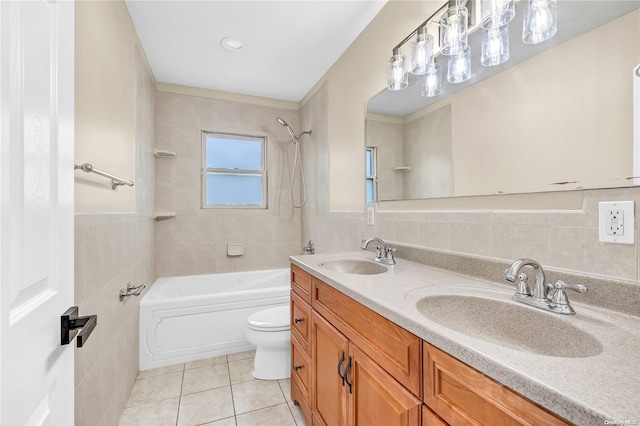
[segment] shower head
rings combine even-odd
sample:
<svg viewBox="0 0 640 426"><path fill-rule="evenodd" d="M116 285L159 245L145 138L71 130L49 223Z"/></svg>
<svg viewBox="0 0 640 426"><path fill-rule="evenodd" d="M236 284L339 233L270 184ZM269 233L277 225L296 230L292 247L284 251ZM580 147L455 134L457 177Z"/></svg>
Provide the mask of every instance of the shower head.
<svg viewBox="0 0 640 426"><path fill-rule="evenodd" d="M290 135L291 139L294 143L298 143L299 138L287 123L286 121L279 117L277 117L277 121L283 126L287 129Z"/></svg>

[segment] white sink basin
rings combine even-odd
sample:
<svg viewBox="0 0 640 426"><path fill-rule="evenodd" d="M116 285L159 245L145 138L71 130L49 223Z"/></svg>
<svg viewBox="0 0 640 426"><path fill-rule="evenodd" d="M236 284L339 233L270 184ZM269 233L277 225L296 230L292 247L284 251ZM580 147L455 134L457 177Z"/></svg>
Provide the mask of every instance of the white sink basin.
<svg viewBox="0 0 640 426"><path fill-rule="evenodd" d="M331 271L349 274L370 275L384 273L388 271L386 267L380 264L371 261L356 259L338 259L336 260L331 260L319 263L318 266Z"/></svg>

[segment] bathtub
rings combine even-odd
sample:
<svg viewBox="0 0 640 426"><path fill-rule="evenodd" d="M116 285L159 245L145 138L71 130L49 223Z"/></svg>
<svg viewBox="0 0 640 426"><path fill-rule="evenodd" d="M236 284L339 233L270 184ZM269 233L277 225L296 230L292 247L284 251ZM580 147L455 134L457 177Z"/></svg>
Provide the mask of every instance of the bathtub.
<svg viewBox="0 0 640 426"><path fill-rule="evenodd" d="M244 272L158 278L140 302L139 369L143 370L249 350L256 348L245 339L246 318L253 313L269 307L290 304L290 282L289 269Z"/></svg>

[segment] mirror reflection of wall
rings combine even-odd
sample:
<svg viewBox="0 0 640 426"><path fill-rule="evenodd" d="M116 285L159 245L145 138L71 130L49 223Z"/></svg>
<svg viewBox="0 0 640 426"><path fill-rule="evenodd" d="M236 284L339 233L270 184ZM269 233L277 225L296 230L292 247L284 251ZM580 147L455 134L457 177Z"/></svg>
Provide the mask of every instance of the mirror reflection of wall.
<svg viewBox="0 0 640 426"><path fill-rule="evenodd" d="M428 198L453 196L453 179L451 105L448 104L404 124L390 117L371 114L366 121L366 138L368 147L376 147L378 161L377 166L377 200Z"/></svg>
<svg viewBox="0 0 640 426"><path fill-rule="evenodd" d="M640 62L640 10L636 10L544 52L421 110L402 117L367 115L366 145L378 148L378 200L390 200L550 191L569 189L615 187L631 185L633 149L632 71ZM411 171L393 171L398 167L410 167Z"/></svg>

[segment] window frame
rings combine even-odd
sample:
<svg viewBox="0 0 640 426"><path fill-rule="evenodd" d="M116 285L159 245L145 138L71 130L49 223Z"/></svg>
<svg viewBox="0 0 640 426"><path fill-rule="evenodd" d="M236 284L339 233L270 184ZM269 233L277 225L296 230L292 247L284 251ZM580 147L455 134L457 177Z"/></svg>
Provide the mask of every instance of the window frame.
<svg viewBox="0 0 640 426"><path fill-rule="evenodd" d="M371 147L367 146L365 149L365 203L373 203L378 201L377 180L377 151L376 147ZM370 179L373 183L372 187L373 189L373 200L367 200L367 183ZM370 169L372 173L371 175L366 175L367 163L367 152L371 151L371 161L372 163Z"/></svg>
<svg viewBox="0 0 640 426"><path fill-rule="evenodd" d="M243 134L212 131L204 131L203 129L201 139L201 209L268 209L267 160L267 136L259 136ZM258 174L262 176L262 204L207 204L207 174L211 172L216 173L233 175L242 174L253 175ZM243 169L207 168L206 162L207 158L207 137L214 137L230 139L256 141L261 143L261 163L262 169L257 170Z"/></svg>

